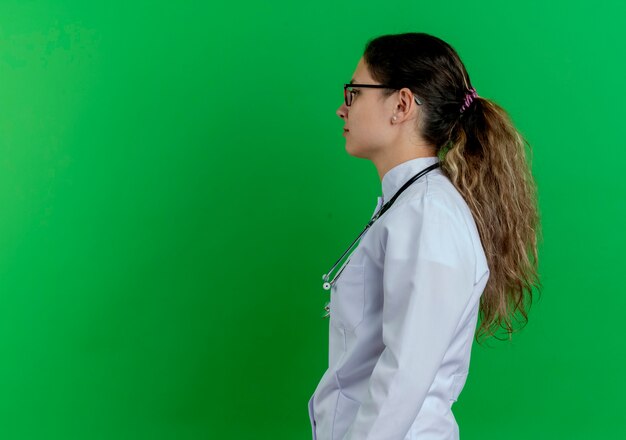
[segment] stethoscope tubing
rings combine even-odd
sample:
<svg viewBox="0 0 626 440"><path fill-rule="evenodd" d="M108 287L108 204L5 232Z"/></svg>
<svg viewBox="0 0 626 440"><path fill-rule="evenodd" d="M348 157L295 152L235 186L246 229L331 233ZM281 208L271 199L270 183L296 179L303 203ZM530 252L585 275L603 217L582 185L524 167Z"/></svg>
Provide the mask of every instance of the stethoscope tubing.
<svg viewBox="0 0 626 440"><path fill-rule="evenodd" d="M351 258L347 258L334 278L329 283L328 280L330 275L335 268L347 253L353 248L355 243L359 240L372 225L379 218L391 207L400 194L414 182L422 176L440 166L440 162L438 162L427 167L415 175L404 184L394 195L390 200L385 203L382 207L372 218L365 227L364 229L359 235L339 258L327 273L323 275L323 288L328 291L335 283Z"/></svg>

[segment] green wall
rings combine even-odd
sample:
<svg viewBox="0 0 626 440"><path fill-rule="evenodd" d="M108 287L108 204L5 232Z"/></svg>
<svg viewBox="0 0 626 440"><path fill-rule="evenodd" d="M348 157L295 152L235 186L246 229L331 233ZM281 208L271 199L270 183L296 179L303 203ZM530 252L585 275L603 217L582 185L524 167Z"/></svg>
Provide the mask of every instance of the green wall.
<svg viewBox="0 0 626 440"><path fill-rule="evenodd" d="M544 238L539 251L544 294L531 308L529 325L511 341L474 345L469 380L454 409L463 439L594 439L626 436L623 423L626 353L622 325L626 303L624 269L626 183L622 173L626 152L622 131L626 98L624 53L626 8L619 2L418 2L214 3L202 2L109 2L0 1L0 369L0 439L311 439L306 403L327 366L327 320L320 319L327 296L320 278L369 219L381 187L373 164L345 153L341 121L334 113L343 100L342 84L349 80L368 38L382 34L416 31L438 35L459 50L478 93L503 105L533 147L533 172L538 183Z"/></svg>

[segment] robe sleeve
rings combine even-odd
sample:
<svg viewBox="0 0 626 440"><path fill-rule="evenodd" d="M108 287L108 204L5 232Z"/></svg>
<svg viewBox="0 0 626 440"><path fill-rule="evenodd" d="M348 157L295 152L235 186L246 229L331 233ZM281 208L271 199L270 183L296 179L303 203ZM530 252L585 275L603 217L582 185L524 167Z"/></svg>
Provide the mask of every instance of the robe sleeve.
<svg viewBox="0 0 626 440"><path fill-rule="evenodd" d="M408 201L390 211L381 236L381 244L385 250L383 273L382 337L384 348L369 379L368 392L343 440L403 440L418 414L471 297L474 283L475 258L469 233L458 207L428 194L421 198Z"/></svg>

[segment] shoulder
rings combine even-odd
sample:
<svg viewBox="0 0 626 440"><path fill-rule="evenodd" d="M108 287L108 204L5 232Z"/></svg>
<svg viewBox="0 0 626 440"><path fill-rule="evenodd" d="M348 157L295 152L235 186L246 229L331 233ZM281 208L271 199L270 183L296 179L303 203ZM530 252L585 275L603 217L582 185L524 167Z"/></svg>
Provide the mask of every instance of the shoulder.
<svg viewBox="0 0 626 440"><path fill-rule="evenodd" d="M474 256L472 230L473 219L470 210L462 196L446 176L441 173L432 173L419 185L401 195L387 212L382 217L381 244L386 250L390 245L397 248L399 241L405 247L421 254L428 258L442 261L449 264L457 260L465 260Z"/></svg>
<svg viewBox="0 0 626 440"><path fill-rule="evenodd" d="M454 186L447 176L440 172L434 172L426 176L425 180L413 188L408 188L395 202L385 215L385 223L390 226L398 223L411 225L419 221L437 220L452 224L465 225L468 216L471 217L471 212L463 197Z"/></svg>

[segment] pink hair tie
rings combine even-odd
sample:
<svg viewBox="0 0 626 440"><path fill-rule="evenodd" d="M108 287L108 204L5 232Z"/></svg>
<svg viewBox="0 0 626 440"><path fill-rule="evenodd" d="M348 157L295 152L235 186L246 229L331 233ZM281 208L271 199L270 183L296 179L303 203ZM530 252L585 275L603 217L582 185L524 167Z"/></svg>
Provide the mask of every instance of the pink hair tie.
<svg viewBox="0 0 626 440"><path fill-rule="evenodd" d="M479 97L478 96L475 89L471 88L467 94L465 96L464 103L460 110L460 113L463 113L469 106L475 97Z"/></svg>

